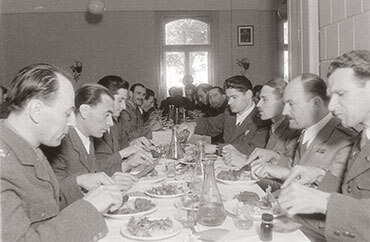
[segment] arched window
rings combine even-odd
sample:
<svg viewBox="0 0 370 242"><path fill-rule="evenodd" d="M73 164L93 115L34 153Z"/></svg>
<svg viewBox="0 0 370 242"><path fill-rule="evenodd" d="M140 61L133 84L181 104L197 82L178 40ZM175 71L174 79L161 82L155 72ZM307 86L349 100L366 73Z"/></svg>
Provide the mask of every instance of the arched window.
<svg viewBox="0 0 370 242"><path fill-rule="evenodd" d="M162 55L161 64L161 74L166 92L171 86L183 87L182 79L186 75L191 75L194 80L194 85L197 85L201 83L209 83L211 74L211 44L210 17L206 16L193 16L185 17L163 16L162 19L162 28L161 51Z"/></svg>

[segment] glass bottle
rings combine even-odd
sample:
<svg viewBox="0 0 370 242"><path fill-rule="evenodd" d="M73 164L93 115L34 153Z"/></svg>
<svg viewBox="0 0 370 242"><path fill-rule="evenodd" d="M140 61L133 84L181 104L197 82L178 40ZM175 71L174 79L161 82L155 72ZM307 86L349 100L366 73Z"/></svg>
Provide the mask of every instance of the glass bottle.
<svg viewBox="0 0 370 242"><path fill-rule="evenodd" d="M204 172L204 180L201 193L199 206L197 214L197 222L205 226L218 226L222 224L226 218L226 213L224 209L221 197L216 183L214 171L214 163L218 156L208 156L203 160Z"/></svg>
<svg viewBox="0 0 370 242"><path fill-rule="evenodd" d="M271 241L272 239L273 218L273 216L272 214L264 213L262 215L262 221L260 227L260 233L259 237L261 241Z"/></svg>
<svg viewBox="0 0 370 242"><path fill-rule="evenodd" d="M176 121L174 119L174 114L175 110L174 109L174 105L169 105L169 120L173 119L172 120L172 121Z"/></svg>
<svg viewBox="0 0 370 242"><path fill-rule="evenodd" d="M172 131L172 136L168 152L167 153L166 158L178 160L184 157L184 155L179 142L177 135L177 126L173 126Z"/></svg>
<svg viewBox="0 0 370 242"><path fill-rule="evenodd" d="M179 110L177 107L175 110L175 116L174 123L175 125L180 123L179 116Z"/></svg>

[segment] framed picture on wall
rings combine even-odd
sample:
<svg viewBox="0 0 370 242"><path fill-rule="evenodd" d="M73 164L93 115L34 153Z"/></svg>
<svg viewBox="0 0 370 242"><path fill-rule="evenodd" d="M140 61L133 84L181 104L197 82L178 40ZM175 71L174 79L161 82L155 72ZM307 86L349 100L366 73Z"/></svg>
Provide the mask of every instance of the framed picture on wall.
<svg viewBox="0 0 370 242"><path fill-rule="evenodd" d="M254 44L254 26L252 25L243 25L237 27L238 39L238 46L253 46Z"/></svg>

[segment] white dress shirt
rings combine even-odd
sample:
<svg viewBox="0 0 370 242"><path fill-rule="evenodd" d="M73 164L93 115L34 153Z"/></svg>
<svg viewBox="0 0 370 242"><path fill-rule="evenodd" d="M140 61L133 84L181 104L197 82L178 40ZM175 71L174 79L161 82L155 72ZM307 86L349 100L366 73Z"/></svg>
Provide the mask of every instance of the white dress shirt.
<svg viewBox="0 0 370 242"><path fill-rule="evenodd" d="M368 140L370 140L370 128L366 128L365 133L366 131L367 139Z"/></svg>
<svg viewBox="0 0 370 242"><path fill-rule="evenodd" d="M83 133L79 131L77 127L74 127L76 131L84 146L88 154L90 154L90 141L91 143L90 137L86 137Z"/></svg>
<svg viewBox="0 0 370 242"><path fill-rule="evenodd" d="M240 114L238 113L236 116L236 125L240 125L245 119L253 110L255 107L255 106L254 102L253 102L251 107L244 111Z"/></svg>
<svg viewBox="0 0 370 242"><path fill-rule="evenodd" d="M325 125L333 118L333 116L330 112L318 122L313 125L305 130L304 133L302 143L306 145L306 147L309 147L312 142ZM306 143L307 141L307 145Z"/></svg>

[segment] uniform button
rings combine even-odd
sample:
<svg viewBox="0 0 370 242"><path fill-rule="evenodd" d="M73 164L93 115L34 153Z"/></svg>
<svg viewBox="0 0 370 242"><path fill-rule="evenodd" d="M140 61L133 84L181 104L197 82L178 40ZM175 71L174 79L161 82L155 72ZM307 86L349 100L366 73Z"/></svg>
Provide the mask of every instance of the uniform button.
<svg viewBox="0 0 370 242"><path fill-rule="evenodd" d="M349 237L350 233L348 231L344 231L346 232L343 232L343 236L348 237Z"/></svg>
<svg viewBox="0 0 370 242"><path fill-rule="evenodd" d="M357 153L357 151L354 151L352 154L352 156L355 156Z"/></svg>
<svg viewBox="0 0 370 242"><path fill-rule="evenodd" d="M43 213L42 212L41 217L45 217L45 213Z"/></svg>
<svg viewBox="0 0 370 242"><path fill-rule="evenodd" d="M355 234L351 233L349 235L350 238L355 238Z"/></svg>
<svg viewBox="0 0 370 242"><path fill-rule="evenodd" d="M334 231L334 235L339 236L341 235L340 231L336 230L338 231Z"/></svg>
<svg viewBox="0 0 370 242"><path fill-rule="evenodd" d="M369 163L370 161L370 156L367 156L366 159Z"/></svg>
<svg viewBox="0 0 370 242"><path fill-rule="evenodd" d="M347 191L349 193L351 193L352 190L351 187L348 186Z"/></svg>

